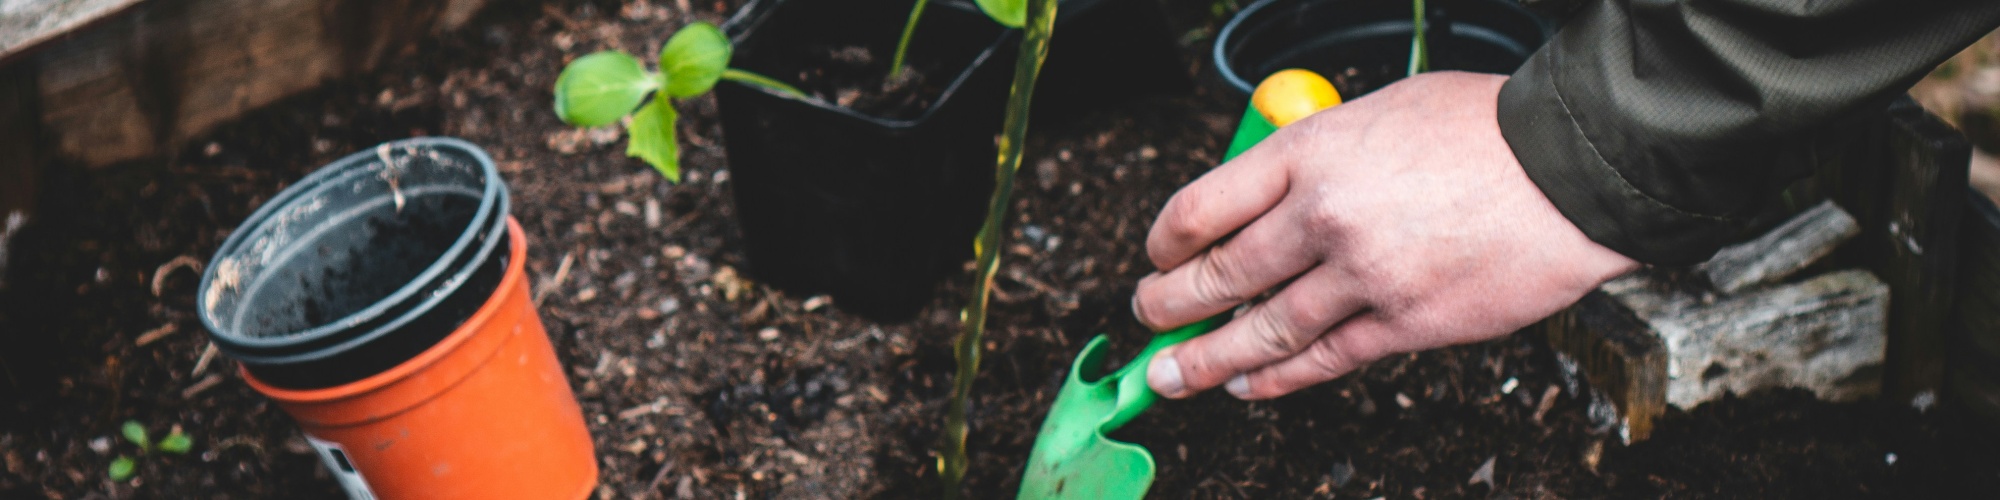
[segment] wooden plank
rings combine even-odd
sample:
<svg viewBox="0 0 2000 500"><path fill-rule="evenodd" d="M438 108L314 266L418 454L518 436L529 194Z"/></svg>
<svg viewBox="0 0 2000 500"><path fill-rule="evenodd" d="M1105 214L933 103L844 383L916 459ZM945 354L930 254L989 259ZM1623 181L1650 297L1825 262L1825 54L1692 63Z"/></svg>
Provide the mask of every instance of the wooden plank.
<svg viewBox="0 0 2000 500"><path fill-rule="evenodd" d="M486 0L188 0L142 3L121 14L47 45L23 61L35 66L44 134L52 146L52 155L68 163L99 166L172 154L190 139L248 111L338 78L368 72L419 38L463 24Z"/></svg>
<svg viewBox="0 0 2000 500"><path fill-rule="evenodd" d="M1808 201L1830 198L1855 217L1862 232L1827 258L1829 268L1861 267L1872 271L1890 287L1892 297L1888 318L1889 344L1884 386L1884 396L1905 401L1921 393L1938 390L1942 385L1947 319L1955 301L1961 223L1966 213L1967 166L1970 160L1970 145L1957 132L1906 98L1897 100L1883 112L1854 118L1847 124L1830 127L1798 158L1812 174L1787 190L1788 199Z"/></svg>
<svg viewBox="0 0 2000 500"><path fill-rule="evenodd" d="M11 56L110 16L139 3L141 0L0 0L0 61L5 61Z"/></svg>
<svg viewBox="0 0 2000 500"><path fill-rule="evenodd" d="M1887 258L1872 268L1889 286L1894 298L1888 324L1892 341L1888 347L1890 370L1885 381L1895 398L1905 401L1921 392L1934 391L1943 385L1946 319L1955 302L1962 221L1966 213L1967 168L1970 160L1970 144L1955 130L1906 99L1900 107L1892 107L1888 163L1896 174L1891 189L1888 220L1884 224L1885 239L1877 243L1887 247Z"/></svg>
<svg viewBox="0 0 2000 500"><path fill-rule="evenodd" d="M1725 294L1733 294L1751 286L1767 284L1784 279L1830 253L1840 244L1859 233L1859 228L1854 218L1829 200L1821 202L1760 237L1753 240L1724 248L1699 268L1716 290Z"/></svg>
<svg viewBox="0 0 2000 500"><path fill-rule="evenodd" d="M38 169L41 164L40 129L36 104L38 94L34 85L33 67L17 65L13 67L0 67L0 131L0 151L12 151L14 154L0 154L0 288L5 288L9 247L12 237L33 214Z"/></svg>

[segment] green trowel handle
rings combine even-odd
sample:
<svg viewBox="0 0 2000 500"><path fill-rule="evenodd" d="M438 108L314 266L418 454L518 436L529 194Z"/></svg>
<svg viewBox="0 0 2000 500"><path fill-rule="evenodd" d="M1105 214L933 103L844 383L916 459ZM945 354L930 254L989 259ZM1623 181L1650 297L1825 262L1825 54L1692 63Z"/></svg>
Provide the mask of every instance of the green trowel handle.
<svg viewBox="0 0 2000 500"><path fill-rule="evenodd" d="M1115 413L1107 420L1108 428L1118 428L1150 406L1159 396L1145 384L1145 368L1158 351L1186 340L1212 331L1228 321L1230 313L1225 312L1201 321L1156 335L1136 358L1118 372L1120 385L1119 398ZM1252 104L1246 109L1223 160L1227 162L1277 131L1279 127L1273 124Z"/></svg>
<svg viewBox="0 0 2000 500"><path fill-rule="evenodd" d="M1158 351L1186 340L1212 331L1227 322L1230 313L1223 313L1201 321L1158 334L1148 344L1132 361L1113 374L1119 384L1117 400L1112 414L1105 419L1105 429L1119 428L1142 412L1158 399L1159 395L1152 390L1146 381L1146 373L1152 359Z"/></svg>
<svg viewBox="0 0 2000 500"><path fill-rule="evenodd" d="M1226 163L1274 133L1279 128L1268 121L1260 111L1253 105L1246 106L1244 114L1225 154L1222 161Z"/></svg>

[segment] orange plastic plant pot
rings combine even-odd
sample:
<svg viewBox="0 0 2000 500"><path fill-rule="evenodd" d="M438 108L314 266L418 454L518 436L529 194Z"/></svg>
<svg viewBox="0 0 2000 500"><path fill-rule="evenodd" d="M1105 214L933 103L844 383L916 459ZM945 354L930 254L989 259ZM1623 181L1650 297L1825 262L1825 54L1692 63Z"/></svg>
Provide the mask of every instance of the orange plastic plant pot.
<svg viewBox="0 0 2000 500"><path fill-rule="evenodd" d="M498 288L474 314L439 343L391 369L357 381L328 388L300 390L272 386L243 370L244 379L294 417L351 495L387 499L582 499L595 488L598 473L593 444L580 410L532 302L524 269L525 237L517 221L508 218L509 261Z"/></svg>

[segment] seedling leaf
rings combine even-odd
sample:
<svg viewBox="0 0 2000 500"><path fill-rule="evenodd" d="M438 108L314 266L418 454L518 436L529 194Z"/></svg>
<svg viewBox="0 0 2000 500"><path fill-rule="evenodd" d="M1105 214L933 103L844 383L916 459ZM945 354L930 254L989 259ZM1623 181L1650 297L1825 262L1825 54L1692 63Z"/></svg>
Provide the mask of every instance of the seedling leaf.
<svg viewBox="0 0 2000 500"><path fill-rule="evenodd" d="M749 86L762 88L792 97L803 99L809 98L803 91L775 79L751 72L734 68L728 68L721 75L722 79L735 81Z"/></svg>
<svg viewBox="0 0 2000 500"><path fill-rule="evenodd" d="M601 51L581 57L571 62L557 78L554 99L556 113L563 121L572 125L591 127L606 125L614 122L637 107L647 94L659 88L661 84L658 78L648 74L637 59L626 53L615 51Z"/></svg>
<svg viewBox="0 0 2000 500"><path fill-rule="evenodd" d="M1011 28L1022 28L1026 23L1028 0L975 0L975 2L984 13L997 22Z"/></svg>
<svg viewBox="0 0 2000 500"><path fill-rule="evenodd" d="M131 420L126 420L121 427L121 435L129 441L135 444L143 451L150 451L151 446L151 442L144 427L138 422Z"/></svg>
<svg viewBox="0 0 2000 500"><path fill-rule="evenodd" d="M121 455L117 457L109 464L108 471L109 479L115 482L123 481L132 477L136 467L135 461L130 457Z"/></svg>
<svg viewBox="0 0 2000 500"><path fill-rule="evenodd" d="M730 41L722 31L713 25L705 22L696 22L683 28L670 37L662 49L659 62L662 73L665 77L667 94L675 98L686 98L696 96L706 92L714 86L727 68L733 50Z"/></svg>
<svg viewBox="0 0 2000 500"><path fill-rule="evenodd" d="M678 113L663 99L656 98L644 106L634 115L628 132L630 136L627 151L628 156L639 158L650 164L671 182L679 183L680 179L678 160L678 145L676 141L674 124Z"/></svg>
<svg viewBox="0 0 2000 500"><path fill-rule="evenodd" d="M176 430L163 438L158 444L158 449L163 452L175 454L184 454L191 450L192 443L190 437Z"/></svg>

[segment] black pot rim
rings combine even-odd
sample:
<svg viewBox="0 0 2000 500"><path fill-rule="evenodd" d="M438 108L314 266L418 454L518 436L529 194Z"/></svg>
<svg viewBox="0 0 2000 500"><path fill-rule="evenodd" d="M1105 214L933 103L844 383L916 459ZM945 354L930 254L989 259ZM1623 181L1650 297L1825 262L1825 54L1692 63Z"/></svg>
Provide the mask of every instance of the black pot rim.
<svg viewBox="0 0 2000 500"><path fill-rule="evenodd" d="M1260 0L1243 8L1219 31L1211 48L1211 55L1214 66L1227 84L1246 97L1255 89L1255 83L1249 82L1235 72L1227 52L1238 31L1246 21L1262 10L1282 1L1300 1L1298 0ZM1551 29L1546 23L1514 1L1491 1L1487 3L1500 5L1517 12L1523 17L1534 21L1539 27L1544 40L1551 36Z"/></svg>
<svg viewBox="0 0 2000 500"><path fill-rule="evenodd" d="M243 221L218 249L204 272L197 293L197 308L201 321L212 333L218 348L240 361L256 364L283 364L322 359L345 352L396 330L456 291L473 269L490 257L495 248L505 237L509 198L493 160L482 149L466 141L447 137L417 137L382 143L331 162L276 195ZM343 186L342 180L368 173L360 168L380 161L381 151L394 152L432 150L452 149L473 159L486 182L475 215L451 246L417 276L387 296L347 316L302 330L274 335L248 336L224 327L210 308L219 270L229 256L236 255L280 213L295 202L328 189ZM365 332L352 332L353 328L391 313L403 305L400 315ZM419 301L412 307L404 303L414 299Z"/></svg>

